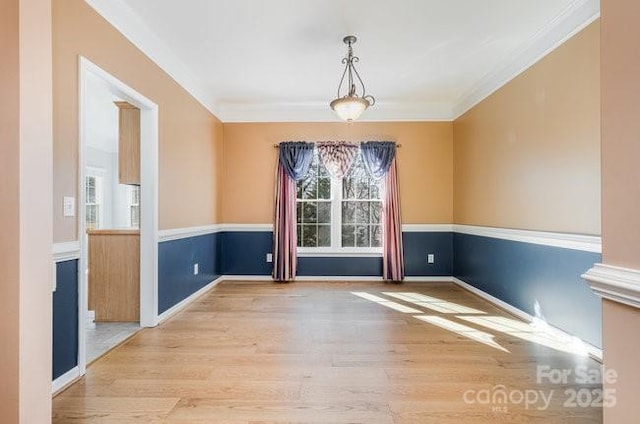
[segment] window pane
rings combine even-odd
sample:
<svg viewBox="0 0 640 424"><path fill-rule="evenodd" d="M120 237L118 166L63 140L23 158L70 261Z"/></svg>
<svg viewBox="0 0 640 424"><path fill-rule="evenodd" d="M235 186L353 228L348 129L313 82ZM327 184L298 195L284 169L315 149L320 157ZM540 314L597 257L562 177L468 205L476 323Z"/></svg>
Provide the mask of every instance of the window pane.
<svg viewBox="0 0 640 424"><path fill-rule="evenodd" d="M320 161L316 151L314 151L314 160L315 168L317 171L317 175L321 177L329 177L328 171L326 169L323 163Z"/></svg>
<svg viewBox="0 0 640 424"><path fill-rule="evenodd" d="M355 216L356 218L356 222L359 223L368 224L370 221L370 213L369 206L370 206L369 202L356 202L356 212Z"/></svg>
<svg viewBox="0 0 640 424"><path fill-rule="evenodd" d="M303 212L302 214L304 223L317 223L317 202L303 202Z"/></svg>
<svg viewBox="0 0 640 424"><path fill-rule="evenodd" d="M297 227L297 246L299 247L303 246L302 241L302 225L297 224L299 225L295 226Z"/></svg>
<svg viewBox="0 0 640 424"><path fill-rule="evenodd" d="M302 208L303 202L297 202L296 207L296 219L297 223L301 223L302 221Z"/></svg>
<svg viewBox="0 0 640 424"><path fill-rule="evenodd" d="M369 199L369 184L368 179L360 178L356 181L355 193L357 199Z"/></svg>
<svg viewBox="0 0 640 424"><path fill-rule="evenodd" d="M370 187L370 198L373 199L381 199L381 193L380 186L379 182L372 181Z"/></svg>
<svg viewBox="0 0 640 424"><path fill-rule="evenodd" d="M368 247L370 246L369 239L370 241L369 234L369 226L356 226L355 236L356 240L356 247Z"/></svg>
<svg viewBox="0 0 640 424"><path fill-rule="evenodd" d="M326 223L331 224L331 202L317 202L317 223Z"/></svg>
<svg viewBox="0 0 640 424"><path fill-rule="evenodd" d="M96 181L94 177L87 177L86 180L86 203L96 203Z"/></svg>
<svg viewBox="0 0 640 424"><path fill-rule="evenodd" d="M354 247L355 245L355 233L354 235L355 227L352 225L343 225L342 228L342 247Z"/></svg>
<svg viewBox="0 0 640 424"><path fill-rule="evenodd" d="M378 247L382 246L382 229L381 225L373 225L375 226L371 226L371 247Z"/></svg>
<svg viewBox="0 0 640 424"><path fill-rule="evenodd" d="M370 223L376 224L381 222L381 210L382 206L381 202L371 202L370 205Z"/></svg>
<svg viewBox="0 0 640 424"><path fill-rule="evenodd" d="M321 199L330 199L331 197L331 182L330 178L322 178L318 179L318 198Z"/></svg>
<svg viewBox="0 0 640 424"><path fill-rule="evenodd" d="M356 207L355 202L347 201L346 201L342 203L342 222L345 224L355 223L355 213Z"/></svg>
<svg viewBox="0 0 640 424"><path fill-rule="evenodd" d="M305 179L301 181L302 189L302 193L301 199L317 199L317 179L312 178L310 179Z"/></svg>
<svg viewBox="0 0 640 424"><path fill-rule="evenodd" d="M354 181L352 178L344 178L343 181L343 199L351 199L355 198L355 194Z"/></svg>
<svg viewBox="0 0 640 424"><path fill-rule="evenodd" d="M317 235L318 239L318 247L330 247L331 245L331 226L329 225L318 225L318 231Z"/></svg>
<svg viewBox="0 0 640 424"><path fill-rule="evenodd" d="M308 247L317 247L317 226L314 224L310 225L303 225L303 246Z"/></svg>

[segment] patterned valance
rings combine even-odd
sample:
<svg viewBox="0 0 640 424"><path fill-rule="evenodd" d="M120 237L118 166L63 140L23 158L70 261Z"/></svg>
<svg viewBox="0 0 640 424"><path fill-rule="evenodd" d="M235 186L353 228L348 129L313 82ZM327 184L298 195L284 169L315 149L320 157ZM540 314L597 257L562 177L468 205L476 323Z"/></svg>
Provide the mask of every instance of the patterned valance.
<svg viewBox="0 0 640 424"><path fill-rule="evenodd" d="M327 141L316 143L320 160L322 161L330 176L335 179L341 179L346 175L353 164L358 154L359 148L357 144L350 143L343 141Z"/></svg>

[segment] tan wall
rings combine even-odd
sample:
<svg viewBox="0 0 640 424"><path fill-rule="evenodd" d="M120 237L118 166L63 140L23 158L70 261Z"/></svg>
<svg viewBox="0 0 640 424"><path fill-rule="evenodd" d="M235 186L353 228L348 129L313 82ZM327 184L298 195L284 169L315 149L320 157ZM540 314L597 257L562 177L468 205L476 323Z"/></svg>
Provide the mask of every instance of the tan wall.
<svg viewBox="0 0 640 424"><path fill-rule="evenodd" d="M640 326L640 314L638 309L608 300L603 300L603 329L604 363L606 368L616 372L618 376L617 380L605 384L605 388L615 391L616 407L604 409L604 424L636 424L638 415L638 393L640 393L640 363L637 352L640 345L637 334L637 330Z"/></svg>
<svg viewBox="0 0 640 424"><path fill-rule="evenodd" d="M640 28L638 20L640 16L640 3L635 0L603 0L601 4L602 16L602 202L603 263L640 270L640 168L637 163L640 158L640 107L637 102L640 91L640 58L637 53L637 41L640 37ZM617 407L604 410L604 422L612 424L630 424L638 422L638 394L640 390L640 364L636 355L640 347L640 338L637 330L640 326L640 310L605 300L603 304L603 335L605 366L617 371L620 377L618 383L607 386L616 390Z"/></svg>
<svg viewBox="0 0 640 424"><path fill-rule="evenodd" d="M54 241L59 242L77 239L77 224L75 218L63 218L62 213L62 196L77 195L78 131L78 57L82 55L159 105L159 227L164 229L203 225L217 222L216 206L217 186L215 163L221 147L222 124L181 87L135 47L82 0L53 0L54 102Z"/></svg>
<svg viewBox="0 0 640 424"><path fill-rule="evenodd" d="M375 140L392 140L403 145L398 151L398 161L403 223L451 223L453 214L452 207L452 122L390 123L276 123L224 124L224 145L223 184L221 204L222 223L273 223L273 197L277 151L273 145L282 141L304 140L309 141L336 140L358 141Z"/></svg>
<svg viewBox="0 0 640 424"><path fill-rule="evenodd" d="M599 22L592 24L455 121L454 128L454 222L462 224L589 234L600 234L600 161Z"/></svg>
<svg viewBox="0 0 640 424"><path fill-rule="evenodd" d="M640 168L637 164L640 160L640 106L638 102L640 91L640 58L637 53L640 34L639 20L640 14L640 2L629 0L607 0L602 2L602 166L603 198L602 210L603 216L603 260L608 264L640 269Z"/></svg>
<svg viewBox="0 0 640 424"><path fill-rule="evenodd" d="M51 219L52 134L51 85L51 3L38 0L7 0L0 4L0 53L2 57L2 71L0 75L0 172L2 176L0 191L0 253L0 373L0 416L3 423L46 423L51 421L51 269L52 224Z"/></svg>
<svg viewBox="0 0 640 424"><path fill-rule="evenodd" d="M0 114L0 174L2 182L0 187L0 221L3 225L0 234L0 309L0 388L0 416L8 423L18 423L19 373L19 294L20 290L19 269L19 250L15 248L19 242L19 152L20 145L19 124L19 57L18 0L0 2L0 57L2 57L2 70L0 74Z"/></svg>

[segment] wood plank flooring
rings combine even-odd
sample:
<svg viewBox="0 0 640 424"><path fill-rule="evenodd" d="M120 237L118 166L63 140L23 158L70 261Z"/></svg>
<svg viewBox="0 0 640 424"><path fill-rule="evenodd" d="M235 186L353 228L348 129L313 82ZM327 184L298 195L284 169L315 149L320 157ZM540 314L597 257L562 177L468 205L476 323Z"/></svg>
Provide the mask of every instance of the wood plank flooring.
<svg viewBox="0 0 640 424"><path fill-rule="evenodd" d="M575 348L567 341L547 336L452 283L407 283L398 285L370 282L301 282L290 284L223 282L183 311L157 328L142 330L130 340L90 366L87 375L53 400L53 423L183 423L252 424L320 423L325 424L493 423L602 423L602 408L585 404L586 396L595 397L600 384L577 384L575 370L578 365L597 373L600 365L589 358L565 351ZM571 371L566 381L538 380L538 368ZM581 405L573 405L570 398L572 393L581 393ZM549 398L548 406L540 396Z"/></svg>

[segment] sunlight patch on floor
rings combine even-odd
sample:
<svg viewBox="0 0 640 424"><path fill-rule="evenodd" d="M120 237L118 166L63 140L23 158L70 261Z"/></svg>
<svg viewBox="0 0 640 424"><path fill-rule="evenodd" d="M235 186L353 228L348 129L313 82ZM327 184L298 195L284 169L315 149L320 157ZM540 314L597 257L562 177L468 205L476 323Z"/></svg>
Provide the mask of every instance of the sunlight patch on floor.
<svg viewBox="0 0 640 424"><path fill-rule="evenodd" d="M382 294L410 303L442 313L449 314L485 314L486 312L441 299L417 293L403 292L385 292Z"/></svg>
<svg viewBox="0 0 640 424"><path fill-rule="evenodd" d="M494 335L476 329L462 324L457 323L442 317L421 315L414 317L420 320L450 331L462 336L484 344L493 348L509 353L509 351L494 340Z"/></svg>
<svg viewBox="0 0 640 424"><path fill-rule="evenodd" d="M352 292L352 294L367 300L377 303L381 305L403 313L418 314L422 314L422 311L412 308L408 306L397 303L365 292Z"/></svg>
<svg viewBox="0 0 640 424"><path fill-rule="evenodd" d="M537 326L513 319L497 316L458 316L457 318L524 340L554 349L559 351L586 356L588 355L588 350L585 344L578 338L558 334L543 327Z"/></svg>

